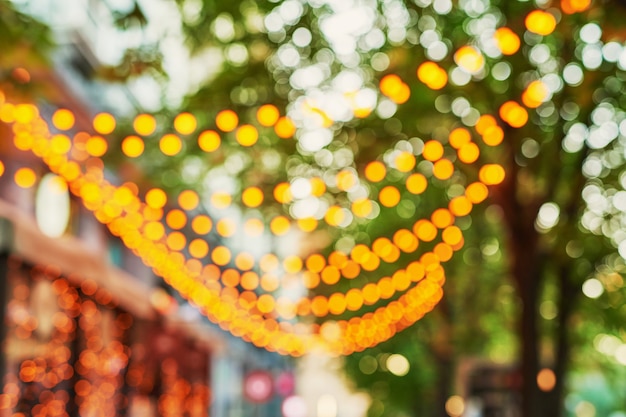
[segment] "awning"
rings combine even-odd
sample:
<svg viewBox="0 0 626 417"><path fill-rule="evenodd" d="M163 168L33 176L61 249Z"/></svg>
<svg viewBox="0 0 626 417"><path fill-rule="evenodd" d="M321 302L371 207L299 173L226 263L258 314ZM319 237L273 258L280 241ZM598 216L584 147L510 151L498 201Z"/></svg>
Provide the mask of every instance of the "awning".
<svg viewBox="0 0 626 417"><path fill-rule="evenodd" d="M108 254L91 250L78 238L71 236L63 236L59 238L52 238L43 234L38 228L34 219L0 198L0 219L8 220L8 226L0 224L0 246L5 245L9 252L18 256L28 263L55 267L76 286L80 286L84 280L91 280L111 294L120 307L138 318L146 320L160 320L170 329L193 340L198 345L215 352L223 350L225 342L223 336L208 324L199 320L191 320L175 312L163 313L156 310L151 301L151 295L156 289L141 282L130 274L108 263Z"/></svg>

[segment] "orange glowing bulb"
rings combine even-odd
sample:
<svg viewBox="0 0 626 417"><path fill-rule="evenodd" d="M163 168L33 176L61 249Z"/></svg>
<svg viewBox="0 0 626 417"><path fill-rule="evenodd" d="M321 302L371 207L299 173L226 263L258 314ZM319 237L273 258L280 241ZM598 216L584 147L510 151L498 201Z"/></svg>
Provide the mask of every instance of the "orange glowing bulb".
<svg viewBox="0 0 626 417"><path fill-rule="evenodd" d="M308 218L304 218L300 219L297 220L297 224L300 229L301 230L305 232L310 232L314 231L317 227L318 226L318 222L315 218L309 217Z"/></svg>
<svg viewBox="0 0 626 417"><path fill-rule="evenodd" d="M352 171L348 170L344 170L339 172L336 176L337 188L343 191L348 191L358 184L358 179Z"/></svg>
<svg viewBox="0 0 626 417"><path fill-rule="evenodd" d="M89 155L96 157L101 157L106 153L108 149L108 145L107 141L103 138L99 136L91 136L87 141L85 145L85 149Z"/></svg>
<svg viewBox="0 0 626 417"><path fill-rule="evenodd" d="M228 218L220 219L216 224L216 230L219 235L223 237L230 237L234 235L236 231L237 227L234 221Z"/></svg>
<svg viewBox="0 0 626 417"><path fill-rule="evenodd" d="M22 188L28 188L33 187L37 179L35 172L31 168L23 167L25 168L20 168L15 172L14 176L14 180L17 185Z"/></svg>
<svg viewBox="0 0 626 417"><path fill-rule="evenodd" d="M53 114L52 118L52 122L55 127L60 130L68 130L72 128L75 123L75 119L74 115L70 110L66 109L57 109Z"/></svg>
<svg viewBox="0 0 626 417"><path fill-rule="evenodd" d="M325 184L323 179L319 177L312 177L314 178L310 178L311 192L311 194L317 197L321 197L326 191L326 184Z"/></svg>
<svg viewBox="0 0 626 417"><path fill-rule="evenodd" d="M442 235L442 240L450 246L454 246L461 242L463 236L461 230L456 226L449 226L443 230Z"/></svg>
<svg viewBox="0 0 626 417"><path fill-rule="evenodd" d="M443 145L439 142L435 140L431 140L426 142L422 151L423 158L429 161L435 161L439 159L443 156L444 152Z"/></svg>
<svg viewBox="0 0 626 417"><path fill-rule="evenodd" d="M287 256L283 262L283 267L287 273L289 273L293 274L298 272L302 269L303 263L301 258L297 256Z"/></svg>
<svg viewBox="0 0 626 417"><path fill-rule="evenodd" d="M354 214L358 217L364 218L368 216L372 212L373 208L372 202L367 198L360 198L362 199L355 200L352 204L351 209Z"/></svg>
<svg viewBox="0 0 626 417"><path fill-rule="evenodd" d="M527 107L531 108L535 108L540 106L543 102L547 100L550 94L547 86L543 82L539 80L535 80L528 85L522 95L522 101Z"/></svg>
<svg viewBox="0 0 626 417"><path fill-rule="evenodd" d="M144 142L140 137L131 135L127 137L123 140L121 145L122 151L125 155L131 158L135 158L139 156L143 153L144 149Z"/></svg>
<svg viewBox="0 0 626 417"><path fill-rule="evenodd" d="M50 145L52 151L58 154L65 154L70 151L72 145L70 139L66 135L62 135L58 134L60 135L55 135L51 138Z"/></svg>
<svg viewBox="0 0 626 417"><path fill-rule="evenodd" d="M555 30L556 26L556 19L551 13L541 10L534 10L527 15L525 22L526 27L529 31L539 35L545 36L551 34Z"/></svg>
<svg viewBox="0 0 626 417"><path fill-rule="evenodd" d="M183 249L186 245L186 237L182 233L178 232L172 232L167 236L166 241L167 245L171 250L175 251L179 251Z"/></svg>
<svg viewBox="0 0 626 417"><path fill-rule="evenodd" d="M189 211L195 209L199 204L199 196L195 191L191 190L185 190L180 193L178 199L179 206L185 210Z"/></svg>
<svg viewBox="0 0 626 417"><path fill-rule="evenodd" d="M249 147L253 145L257 142L259 135L258 131L254 126L250 125L243 125L237 129L236 134L236 139L239 144L245 147Z"/></svg>
<svg viewBox="0 0 626 417"><path fill-rule="evenodd" d="M430 88L434 90L438 90L443 88L447 84L448 78L446 71L433 62L428 61L423 63L418 67L417 74L419 80L425 84Z"/></svg>
<svg viewBox="0 0 626 417"><path fill-rule="evenodd" d="M475 74L481 71L484 66L485 60L481 52L475 47L466 45L458 49L454 55L454 59L458 66L467 72L471 74Z"/></svg>
<svg viewBox="0 0 626 417"><path fill-rule="evenodd" d="M482 136L482 139L485 144L489 146L497 146L503 141L504 137L504 132L502 128L498 125L494 125L486 128L485 132ZM517 123L521 123L524 119L523 114Z"/></svg>
<svg viewBox="0 0 626 417"><path fill-rule="evenodd" d="M476 125L475 126L476 131L480 134L482 135L485 133L486 129L492 126L496 126L497 124L496 120L493 116L489 115L481 115Z"/></svg>
<svg viewBox="0 0 626 417"><path fill-rule="evenodd" d="M133 127L136 133L143 136L148 136L152 134L156 129L156 121L154 117L150 115L146 114L141 114L136 116L133 122Z"/></svg>
<svg viewBox="0 0 626 417"><path fill-rule="evenodd" d="M254 291L259 285L259 278L257 274L253 272L245 272L241 277L241 286L246 290L250 291Z"/></svg>
<svg viewBox="0 0 626 417"><path fill-rule="evenodd" d="M324 283L328 285L332 285L336 284L339 280L341 276L338 267L330 265L324 268L321 273L321 279Z"/></svg>
<svg viewBox="0 0 626 417"><path fill-rule="evenodd" d="M186 214L182 211L178 209L170 210L166 216L166 222L169 227L176 230L181 229L187 224L187 218Z"/></svg>
<svg viewBox="0 0 626 417"><path fill-rule="evenodd" d="M591 4L591 0L561 0L561 8L565 14L571 14L584 11L588 9Z"/></svg>
<svg viewBox="0 0 626 417"><path fill-rule="evenodd" d="M197 126L197 122L195 117L191 113L185 112L178 114L174 120L174 127L177 132L183 135L188 135L194 132Z"/></svg>
<svg viewBox="0 0 626 417"><path fill-rule="evenodd" d="M253 256L247 253L243 252L238 254L235 258L235 264L237 268L243 271L245 271L249 270L253 268L255 262Z"/></svg>
<svg viewBox="0 0 626 417"><path fill-rule="evenodd" d="M220 147L221 143L221 139L219 135L214 131L205 131L200 134L198 138L198 145L201 150L208 153L216 151Z"/></svg>
<svg viewBox="0 0 626 417"><path fill-rule="evenodd" d="M481 182L487 185L496 185L501 183L505 178L505 173L504 169L501 165L495 164L487 164L479 169L479 178Z"/></svg>
<svg viewBox="0 0 626 417"><path fill-rule="evenodd" d="M211 252L211 257L214 263L220 266L223 266L229 263L231 259L231 253L229 249L223 246L218 246Z"/></svg>
<svg viewBox="0 0 626 417"><path fill-rule="evenodd" d="M93 124L94 130L98 133L102 135L106 135L112 133L115 129L116 125L116 121L114 117L110 114L106 113L100 113L95 116L93 120Z"/></svg>
<svg viewBox="0 0 626 417"><path fill-rule="evenodd" d="M284 116L284 117L279 118L277 122L274 127L276 135L283 139L287 139L293 136L296 132L296 128L293 122L288 117Z"/></svg>
<svg viewBox="0 0 626 417"><path fill-rule="evenodd" d="M194 232L200 235L204 235L210 232L212 228L212 220L208 216L204 215L198 215L193 218L192 223L192 228Z"/></svg>
<svg viewBox="0 0 626 417"><path fill-rule="evenodd" d="M341 207L337 206L332 206L328 208L328 209L324 217L324 219L329 225L334 226L338 226L344 222L345 218L345 214Z"/></svg>
<svg viewBox="0 0 626 417"><path fill-rule="evenodd" d="M427 181L425 176L418 173L416 173L409 176L406 181L406 187L409 192L416 195L422 193L426 190L427 186Z"/></svg>
<svg viewBox="0 0 626 417"><path fill-rule="evenodd" d="M159 143L159 147L161 151L164 155L171 156L177 155L182 149L182 143L181 139L177 136L172 134L166 134L160 139Z"/></svg>
<svg viewBox="0 0 626 417"><path fill-rule="evenodd" d="M257 112L257 119L259 123L263 126L267 127L275 125L281 115L275 105L267 104L260 107Z"/></svg>
<svg viewBox="0 0 626 417"><path fill-rule="evenodd" d="M399 76L394 74L388 74L382 78L379 84L380 92L389 97L394 95L400 88L403 82Z"/></svg>
<svg viewBox="0 0 626 417"><path fill-rule="evenodd" d="M437 235L437 229L435 225L431 222L427 220L419 220L414 224L413 229L414 234L422 241L427 242L434 240Z"/></svg>
<svg viewBox="0 0 626 417"><path fill-rule="evenodd" d="M24 124L32 122L34 118L39 115L39 111L37 107L33 105L27 104L17 104L14 109L14 117L16 122ZM61 130L67 130L66 128Z"/></svg>
<svg viewBox="0 0 626 417"><path fill-rule="evenodd" d="M386 167L382 162L378 161L374 161L367 164L365 170L365 177L371 182L380 182L385 178L386 174Z"/></svg>
<svg viewBox="0 0 626 417"><path fill-rule="evenodd" d="M467 186L465 194L470 201L474 204L480 203L486 199L488 195L488 188L483 183L479 182L475 182Z"/></svg>
<svg viewBox="0 0 626 417"><path fill-rule="evenodd" d="M379 200L382 205L386 207L393 207L397 205L400 201L401 196L399 191L396 187L392 186L387 186L380 190L379 195Z"/></svg>
<svg viewBox="0 0 626 417"><path fill-rule="evenodd" d="M513 55L520 49L521 43L519 36L508 27L502 27L497 29L494 35L495 40L498 47L503 55Z"/></svg>
<svg viewBox="0 0 626 417"><path fill-rule="evenodd" d="M259 311L264 314L265 314L269 313L273 311L275 307L275 301L274 297L268 294L264 294L260 296L259 295L256 306Z"/></svg>
<svg viewBox="0 0 626 417"><path fill-rule="evenodd" d="M207 256L209 250L209 246L205 240L199 239L195 239L190 242L189 247L189 252L191 256L198 259L203 258Z"/></svg>
<svg viewBox="0 0 626 417"><path fill-rule="evenodd" d="M450 202L448 207L452 214L456 216L461 217L467 215L471 212L472 208L472 202L465 196L458 196L453 198Z"/></svg>
<svg viewBox="0 0 626 417"><path fill-rule="evenodd" d="M270 229L274 235L279 236L286 234L289 230L291 226L290 222L286 217L282 216L276 216L270 223Z"/></svg>
<svg viewBox="0 0 626 417"><path fill-rule="evenodd" d="M406 102L410 96L410 90L408 86L404 83L400 77L394 74L388 74L382 78L379 85L381 93L388 97L393 101L399 104Z"/></svg>
<svg viewBox="0 0 626 417"><path fill-rule="evenodd" d="M257 187L250 187L245 189L242 195L242 201L246 206L251 208L255 208L261 205L264 199L263 193L261 189Z"/></svg>
<svg viewBox="0 0 626 417"><path fill-rule="evenodd" d="M524 126L528 120L528 112L522 107L517 103L513 101L507 101L501 106L499 110L499 114L503 121L507 123L511 126L517 128Z"/></svg>
<svg viewBox="0 0 626 417"><path fill-rule="evenodd" d="M290 202L292 199L292 195L290 189L290 184L285 182L278 184L275 186L273 194L276 201L283 204Z"/></svg>
<svg viewBox="0 0 626 417"><path fill-rule="evenodd" d="M312 254L307 258L306 263L306 267L309 271L314 272L320 272L326 265L326 260L322 255L316 254Z"/></svg>
<svg viewBox="0 0 626 417"><path fill-rule="evenodd" d="M551 369L545 368L539 371L536 378L537 385L541 391L548 392L553 390L556 384L556 375Z"/></svg>
<svg viewBox="0 0 626 417"><path fill-rule="evenodd" d="M398 154L395 159L395 165L397 170L401 172L408 172L412 170L416 164L416 160L415 156L411 153L406 151L403 151Z"/></svg>
<svg viewBox="0 0 626 417"><path fill-rule="evenodd" d="M450 212L450 211L444 208L436 209L431 216L431 221L437 228L441 229L446 227L450 225L454 222L454 218Z"/></svg>
<svg viewBox="0 0 626 417"><path fill-rule="evenodd" d="M441 180L447 180L453 175L454 171L454 166L450 160L444 159L440 159L434 163L433 170L433 175L437 178Z"/></svg>
<svg viewBox="0 0 626 417"><path fill-rule="evenodd" d="M146 194L145 198L146 202L149 206L153 208L158 209L162 208L165 204L167 200L167 196L163 190L156 188L149 190Z"/></svg>
<svg viewBox="0 0 626 417"><path fill-rule="evenodd" d="M239 118L235 112L231 110L223 110L217 114L216 119L216 124L219 129L225 132L230 132L234 130L237 126L239 122Z"/></svg>
<svg viewBox="0 0 626 417"><path fill-rule="evenodd" d="M471 137L470 133L467 129L463 128L456 128L450 133L449 138L449 143L453 148L458 149L462 146L470 142L471 142Z"/></svg>

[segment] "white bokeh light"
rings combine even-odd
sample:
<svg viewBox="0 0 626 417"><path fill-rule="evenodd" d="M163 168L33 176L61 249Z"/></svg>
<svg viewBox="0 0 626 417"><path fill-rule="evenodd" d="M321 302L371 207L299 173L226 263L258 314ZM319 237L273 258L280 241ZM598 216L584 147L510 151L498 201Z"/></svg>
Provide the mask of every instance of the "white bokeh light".
<svg viewBox="0 0 626 417"><path fill-rule="evenodd" d="M604 288L602 284L597 278L592 278L585 281L582 286L582 290L584 295L590 298L595 299L601 296L604 292Z"/></svg>
<svg viewBox="0 0 626 417"><path fill-rule="evenodd" d="M385 364L388 370L393 374L397 376L402 376L407 375L410 369L410 365L409 362L405 356L398 354L391 354L387 359Z"/></svg>

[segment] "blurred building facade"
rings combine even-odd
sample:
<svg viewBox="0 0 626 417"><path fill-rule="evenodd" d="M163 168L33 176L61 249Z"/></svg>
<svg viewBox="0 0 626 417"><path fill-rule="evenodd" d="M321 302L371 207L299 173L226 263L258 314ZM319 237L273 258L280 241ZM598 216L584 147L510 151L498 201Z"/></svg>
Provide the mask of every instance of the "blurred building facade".
<svg viewBox="0 0 626 417"><path fill-rule="evenodd" d="M289 365L283 358L255 348L228 335L212 324L191 305L168 289L158 277L115 238L63 187L38 159L12 146L13 132L8 124L0 123L0 157L5 171L0 178L0 320L4 323L0 337L0 416L158 416L248 416L267 417L279 415L281 397L273 393L260 404L244 400L245 376L259 369L269 370L272 377L289 371ZM141 110L151 110L144 93L158 87L147 79L132 86L104 83L94 78L96 68L106 60L103 54L106 43L115 41L115 10L105 1L75 0L59 11L58 2L41 0L30 2L25 10L41 18L53 28L59 46L54 52L52 69L30 74L33 82L42 83L54 100L36 102L41 114L48 121L58 107L70 108L77 117L73 134L89 129L92 116L99 111L130 115ZM28 187L19 186L15 180L16 173L25 166L37 175L36 183ZM161 92L153 90L152 97L159 97Z"/></svg>
<svg viewBox="0 0 626 417"><path fill-rule="evenodd" d="M161 314L154 300L161 293L134 280L127 274L109 265L77 239L67 238L61 243L38 232L33 226L34 222L4 202L0 211L4 220L2 232L6 244L2 252L2 277L5 306L2 373L3 383L0 415L173 415L206 416L211 395L209 374L211 354L219 347L219 338L208 339L176 314Z"/></svg>

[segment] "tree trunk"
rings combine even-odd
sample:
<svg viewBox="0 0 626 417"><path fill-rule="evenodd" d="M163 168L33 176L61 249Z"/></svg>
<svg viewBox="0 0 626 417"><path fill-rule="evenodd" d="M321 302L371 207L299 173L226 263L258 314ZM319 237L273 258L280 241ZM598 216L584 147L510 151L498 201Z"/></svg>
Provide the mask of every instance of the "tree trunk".
<svg viewBox="0 0 626 417"><path fill-rule="evenodd" d="M436 384L437 390L433 408L430 414L431 417L449 417L445 409L445 404L449 397L454 375L454 369L453 362L450 356L444 357L436 356L437 378Z"/></svg>
<svg viewBox="0 0 626 417"><path fill-rule="evenodd" d="M568 324L575 302L575 297L577 293L576 288L571 281L569 267L563 267L559 272L560 299L559 308L558 323L555 333L555 340L556 344L554 370L556 381L554 388L546 394L544 413L545 417L558 417L564 415L564 401L565 377L566 371L569 361L570 348L569 341Z"/></svg>
<svg viewBox="0 0 626 417"><path fill-rule="evenodd" d="M539 245L539 234L533 227L540 204L522 204L518 201L517 188L517 165L511 160L507 177L500 187L494 190L494 199L503 208L504 220L508 235L508 246L511 257L510 271L517 288L518 294L522 305L517 329L520 342L519 380L520 410L522 417L539 417L540 403L540 393L536 383L536 378L539 366L538 342L539 338L538 323L538 301L543 275L543 260Z"/></svg>
<svg viewBox="0 0 626 417"><path fill-rule="evenodd" d="M538 339L538 316L539 276L535 275L536 269L537 256L533 256L536 248L516 244L515 256L514 276L522 303L522 309L519 323L520 349L520 365L521 384L520 388L521 402L521 416L539 416L539 392L536 382L536 378L539 366Z"/></svg>
<svg viewBox="0 0 626 417"><path fill-rule="evenodd" d="M454 357L454 350L452 341L453 335L452 325L453 321L452 310L450 303L448 299L444 299L441 303L438 311L441 322L439 323L436 335L432 340L431 352L436 363L437 378L435 382L436 393L433 406L428 415L432 417L447 417L448 415L445 409L445 404L449 397L455 372L453 357Z"/></svg>

